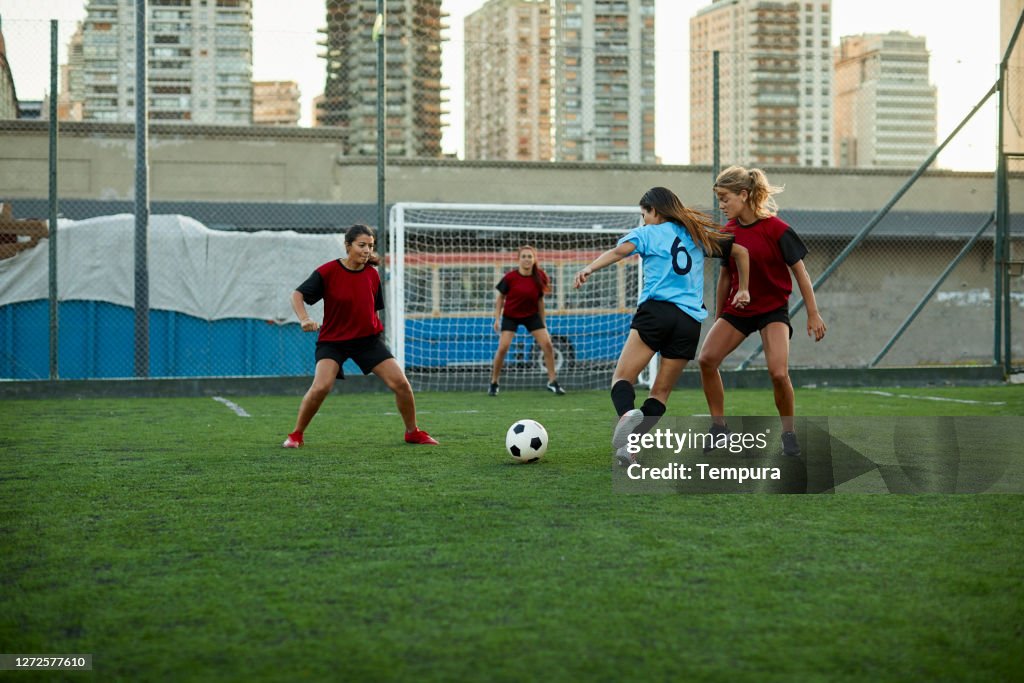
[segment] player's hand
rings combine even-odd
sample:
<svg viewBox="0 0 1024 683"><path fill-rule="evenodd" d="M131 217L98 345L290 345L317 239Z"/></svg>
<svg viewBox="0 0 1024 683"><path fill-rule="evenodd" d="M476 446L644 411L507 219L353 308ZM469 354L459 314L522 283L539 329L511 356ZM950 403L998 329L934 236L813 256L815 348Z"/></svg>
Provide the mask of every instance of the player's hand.
<svg viewBox="0 0 1024 683"><path fill-rule="evenodd" d="M314 320L308 318L300 322L301 328L303 332L311 332L316 331L320 329L320 324Z"/></svg>
<svg viewBox="0 0 1024 683"><path fill-rule="evenodd" d="M500 334L500 319L496 318L492 326L495 332Z"/></svg>
<svg viewBox="0 0 1024 683"><path fill-rule="evenodd" d="M807 328L808 336L813 336L815 341L818 342L823 339L827 330L827 327L820 315L821 314L816 313L808 315Z"/></svg>
<svg viewBox="0 0 1024 683"><path fill-rule="evenodd" d="M739 289L730 303L736 308L741 309L746 307L750 302L750 295L748 290L744 289Z"/></svg>
<svg viewBox="0 0 1024 683"><path fill-rule="evenodd" d="M574 288L578 288L585 283L593 271L588 267L587 267L576 273L574 280Z"/></svg>

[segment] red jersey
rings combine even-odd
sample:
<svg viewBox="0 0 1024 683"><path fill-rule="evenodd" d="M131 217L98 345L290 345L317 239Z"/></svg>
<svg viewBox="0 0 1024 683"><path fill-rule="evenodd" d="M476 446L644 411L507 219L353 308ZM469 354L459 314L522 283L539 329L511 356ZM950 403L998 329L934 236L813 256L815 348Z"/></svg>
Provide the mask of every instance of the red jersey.
<svg viewBox="0 0 1024 683"><path fill-rule="evenodd" d="M319 267L296 290L303 294L303 299L308 306L324 299L324 318L319 332L318 341L337 342L378 335L384 330L377 312L384 308L380 277L378 271L370 265L358 271L350 270L342 264L339 258Z"/></svg>
<svg viewBox="0 0 1024 683"><path fill-rule="evenodd" d="M544 292L537 285L532 275L524 276L516 269L505 274L496 286L497 290L506 296L504 306L503 315L512 318L523 318L535 315L539 310L539 301Z"/></svg>
<svg viewBox="0 0 1024 683"><path fill-rule="evenodd" d="M806 247L790 226L776 216L768 216L748 225L742 225L733 218L724 227L724 231L734 235L735 244L745 247L749 252L750 269L749 280L750 303L744 308L735 308L730 303L738 289L739 279L735 261L731 258L727 261L730 277L730 290L721 312L741 317L749 317L771 312L788 305L788 299L792 289L792 281L789 267L803 259L807 252Z"/></svg>

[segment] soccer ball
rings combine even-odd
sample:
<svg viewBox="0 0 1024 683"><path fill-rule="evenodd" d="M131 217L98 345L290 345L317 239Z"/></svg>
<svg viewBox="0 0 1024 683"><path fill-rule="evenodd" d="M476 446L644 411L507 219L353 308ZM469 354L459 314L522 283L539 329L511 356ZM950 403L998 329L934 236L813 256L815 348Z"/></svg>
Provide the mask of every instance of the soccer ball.
<svg viewBox="0 0 1024 683"><path fill-rule="evenodd" d="M516 422L508 430L506 436L506 449L514 461L522 463L530 463L539 460L547 450L548 444L548 435L544 427L534 420L524 419Z"/></svg>

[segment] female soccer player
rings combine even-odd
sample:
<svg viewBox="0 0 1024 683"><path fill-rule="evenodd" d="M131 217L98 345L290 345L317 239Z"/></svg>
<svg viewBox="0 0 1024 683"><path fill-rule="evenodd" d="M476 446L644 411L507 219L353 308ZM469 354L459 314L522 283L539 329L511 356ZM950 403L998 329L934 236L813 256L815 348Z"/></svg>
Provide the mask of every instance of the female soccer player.
<svg viewBox="0 0 1024 683"><path fill-rule="evenodd" d="M301 402L294 430L283 443L284 448L298 448L304 445L303 433L331 390L336 378L344 379L342 365L351 357L365 374L373 372L395 393L396 404L405 424L405 439L406 443L436 445L437 441L417 426L414 393L404 373L381 338L383 327L377 311L384 309L379 272L373 267L379 263L374 251L374 233L368 226L356 224L350 227L345 236L346 257L329 262L319 267L292 293L291 301L304 332L319 331L315 354L316 362L314 380ZM322 326L308 316L305 305L315 303L324 299L324 320Z"/></svg>
<svg viewBox="0 0 1024 683"><path fill-rule="evenodd" d="M548 275L538 266L535 248L526 244L519 249L519 267L505 274L496 287L498 293L496 297L494 331L500 334L498 347L493 360L490 389L488 393L491 397L499 394L499 379L507 352L520 325L532 334L543 355L548 377L547 390L557 395L564 395L565 391L557 381L552 341L545 324L544 294L550 291Z"/></svg>
<svg viewBox="0 0 1024 683"><path fill-rule="evenodd" d="M811 281L803 261L808 250L791 227L776 216L777 206L773 198L783 188L770 185L763 170L732 166L721 172L714 185L720 208L728 219L724 230L735 236L735 244L748 248L751 263L749 281L754 300L750 306L738 307L726 296L742 286L737 280L736 264L728 263L721 271L717 287L717 319L705 339L699 358L703 388L712 418L711 434L716 436L729 433L724 411L724 389L719 370L722 361L752 333L757 332L761 335L768 370L773 386L775 404L781 418L783 451L788 455L800 455L800 448L794 428L794 393L788 370L789 344L792 333L788 310L788 299L792 290L791 271L796 280L807 309L807 333L818 343L826 334L826 326L818 310Z"/></svg>
<svg viewBox="0 0 1024 683"><path fill-rule="evenodd" d="M739 268L739 285L730 303L741 310L751 301L747 289L748 251L736 244L705 214L686 208L673 192L663 187L655 187L644 194L639 203L644 224L622 237L616 247L603 253L575 275L575 287L583 285L592 273L613 264L635 252L643 258L644 284L628 337L619 357L612 379L611 399L620 418L611 441L620 464L627 465L635 461L625 448L630 433L649 430L665 412L667 400L683 369L695 356L702 320L708 315L703 303L705 254L734 259ZM662 354L659 369L647 399L639 410L635 408L635 383L641 371L656 353Z"/></svg>

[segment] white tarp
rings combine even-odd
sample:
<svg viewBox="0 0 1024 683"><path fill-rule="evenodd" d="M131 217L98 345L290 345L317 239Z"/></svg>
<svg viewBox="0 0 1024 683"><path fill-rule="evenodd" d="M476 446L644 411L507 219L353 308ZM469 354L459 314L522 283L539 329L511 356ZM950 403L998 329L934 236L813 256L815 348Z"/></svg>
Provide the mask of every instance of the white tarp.
<svg viewBox="0 0 1024 683"><path fill-rule="evenodd" d="M148 242L149 308L156 310L175 311L203 319L250 318L287 322L296 320L290 304L290 294L319 265L344 255L344 235L304 235L293 231L241 233L212 230L188 217L176 215L154 215L150 217ZM135 307L134 236L134 216L127 214L76 221L60 220L58 228L58 296L61 301L90 300ZM37 246L0 261L0 306L48 298L48 239L42 239ZM309 313L319 320L323 304L317 304Z"/></svg>

